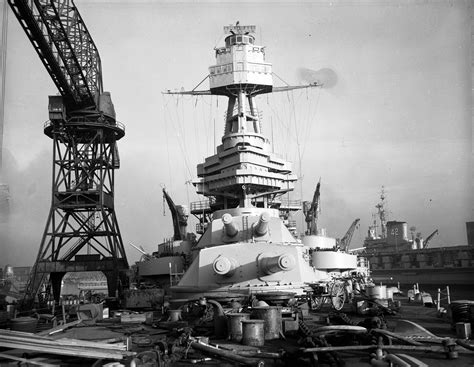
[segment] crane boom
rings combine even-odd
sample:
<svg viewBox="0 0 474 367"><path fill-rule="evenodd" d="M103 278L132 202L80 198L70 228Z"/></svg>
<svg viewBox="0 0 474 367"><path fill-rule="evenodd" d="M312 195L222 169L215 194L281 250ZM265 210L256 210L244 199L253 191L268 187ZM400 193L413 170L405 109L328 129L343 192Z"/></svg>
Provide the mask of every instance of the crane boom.
<svg viewBox="0 0 474 367"><path fill-rule="evenodd" d="M172 199L163 187L163 195L167 203L171 213L173 220L173 227L174 231L173 240L177 241L184 240L186 236L186 229L188 216L186 211L183 206L175 205Z"/></svg>
<svg viewBox="0 0 474 367"><path fill-rule="evenodd" d="M342 239L339 242L338 246L341 251L346 252L347 252L348 249L350 244L356 227L360 220L361 219L357 218L353 222Z"/></svg>
<svg viewBox="0 0 474 367"><path fill-rule="evenodd" d="M305 220L307 224L307 228L306 235L317 235L318 233L317 226L318 216L320 209L320 181L319 179L314 193L312 202L307 201L303 203L304 207L303 208L304 210Z"/></svg>
<svg viewBox="0 0 474 367"><path fill-rule="evenodd" d="M71 111L87 108L98 108L98 98L102 91L102 77L100 55L77 9L72 0L7 0L10 6L63 98L67 109Z"/></svg>
<svg viewBox="0 0 474 367"><path fill-rule="evenodd" d="M435 235L439 233L437 228L436 230L431 233L425 240L424 242L423 249L427 248L430 241Z"/></svg>

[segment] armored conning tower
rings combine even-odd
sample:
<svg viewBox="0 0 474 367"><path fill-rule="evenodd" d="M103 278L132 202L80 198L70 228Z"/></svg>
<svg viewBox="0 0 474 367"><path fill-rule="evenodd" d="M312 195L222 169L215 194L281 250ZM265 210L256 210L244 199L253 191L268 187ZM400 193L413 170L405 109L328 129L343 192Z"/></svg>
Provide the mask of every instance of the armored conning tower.
<svg viewBox="0 0 474 367"><path fill-rule="evenodd" d="M201 229L203 234L197 244L198 254L178 284L170 289L175 299L191 299L204 296L221 299L237 298L255 293L265 293L275 295L292 293L303 294L307 283L313 283L329 277L331 272L339 273L356 268L356 256L334 251L319 251L296 240L280 218L281 201L277 198L293 190L296 177L292 172L290 163L272 153L269 140L263 135L261 118L255 100L256 95L273 92L272 65L265 61L264 47L255 44L255 26L236 26L223 27L226 33L225 46L216 49L216 64L209 68L210 92L201 94L213 94L229 97L222 144L217 147L217 152L197 166L198 180L194 183L198 193L207 197L209 201L191 204L191 213L202 216ZM287 87L286 90L301 87Z"/></svg>

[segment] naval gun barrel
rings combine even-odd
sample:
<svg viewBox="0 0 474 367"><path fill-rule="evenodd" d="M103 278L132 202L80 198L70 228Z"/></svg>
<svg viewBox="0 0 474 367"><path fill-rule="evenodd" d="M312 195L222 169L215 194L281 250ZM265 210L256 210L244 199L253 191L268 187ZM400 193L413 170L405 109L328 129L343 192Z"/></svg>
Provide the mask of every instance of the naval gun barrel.
<svg viewBox="0 0 474 367"><path fill-rule="evenodd" d="M131 242L128 244L144 255L147 256L151 257L151 255L143 250L143 249L136 246L132 243Z"/></svg>
<svg viewBox="0 0 474 367"><path fill-rule="evenodd" d="M258 221L254 227L254 235L258 237L263 236L267 233L268 229L268 225L270 220L270 215L266 212L265 212L260 215L260 217Z"/></svg>
<svg viewBox="0 0 474 367"><path fill-rule="evenodd" d="M230 237L234 237L236 236L238 232L238 228L234 222L233 224L233 218L231 214L227 213L225 213L222 217L222 221L224 225L225 233Z"/></svg>
<svg viewBox="0 0 474 367"><path fill-rule="evenodd" d="M235 270L238 266L238 262L234 259L229 257L221 256L219 256L213 263L213 269L216 274L229 277L233 275L235 271Z"/></svg>
<svg viewBox="0 0 474 367"><path fill-rule="evenodd" d="M271 257L264 257L260 262L260 270L264 273L268 275L282 271L290 271L295 267L296 263L294 256L290 254L282 254L282 255Z"/></svg>

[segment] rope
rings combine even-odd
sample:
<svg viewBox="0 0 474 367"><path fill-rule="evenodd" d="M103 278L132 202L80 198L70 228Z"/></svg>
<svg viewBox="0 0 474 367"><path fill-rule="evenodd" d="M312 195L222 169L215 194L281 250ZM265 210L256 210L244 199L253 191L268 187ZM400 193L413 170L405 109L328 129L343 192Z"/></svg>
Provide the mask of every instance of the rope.
<svg viewBox="0 0 474 367"><path fill-rule="evenodd" d="M320 98L321 93L321 89L316 87L317 91L317 96L315 105L315 109L314 113L308 112L308 116L306 120L310 122L307 125L307 129L305 132L303 136L307 137L307 138L311 136L311 132L313 124L311 123L311 119L312 115L316 116ZM303 148L302 157L304 157L305 151L307 144L304 144ZM308 98L308 90L306 90L306 95ZM310 102L310 108L312 104Z"/></svg>
<svg viewBox="0 0 474 367"><path fill-rule="evenodd" d="M290 85L279 76L274 72L271 73L275 76L288 86Z"/></svg>
<svg viewBox="0 0 474 367"><path fill-rule="evenodd" d="M172 187L171 176L172 178L171 166L170 162L171 162L170 158L170 154L168 141L167 136L168 136L167 127L167 121L165 108L167 107L167 104L165 104L164 96L162 93L163 105L163 113L165 125L165 132L164 136L167 154L168 168L169 173L169 177L170 183L169 181L169 186Z"/></svg>

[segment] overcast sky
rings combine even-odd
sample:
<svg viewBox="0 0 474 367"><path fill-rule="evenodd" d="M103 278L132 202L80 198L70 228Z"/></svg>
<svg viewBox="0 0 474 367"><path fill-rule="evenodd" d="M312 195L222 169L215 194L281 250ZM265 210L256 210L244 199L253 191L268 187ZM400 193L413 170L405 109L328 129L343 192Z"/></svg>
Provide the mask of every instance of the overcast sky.
<svg viewBox="0 0 474 367"><path fill-rule="evenodd" d="M207 76L209 66L215 63L214 47L223 46L223 26L236 23L257 26L256 43L266 47L266 60L273 64L276 85L305 83L299 71L303 69L333 71L332 84L327 88L257 97L257 104L263 115L264 132L274 143L275 151L294 163L294 172L303 179L292 197L310 200L320 176L322 208L320 224L331 236L342 237L354 218L361 218L360 229L354 234L352 247L361 246L379 198L381 186L385 185L389 219L406 221L425 236L438 228L440 234L431 241L433 245L467 244L465 222L473 220L471 89L471 15L468 1L298 1L256 2L87 1L76 0L76 4L101 54L104 89L111 92L118 120L126 124L126 135L119 143L121 167L116 173L115 199L117 218L131 263L140 256L128 243L132 242L152 252L163 238L173 236L172 223L168 208L164 212L161 188L165 186L177 204L200 200L189 181L196 179L196 165L212 153L223 132L226 99L213 97L174 97L161 95L167 89L192 89ZM48 118L47 109L48 95L56 94L56 88L10 10L8 32L4 151L4 181L10 185L12 211L9 223L1 226L2 265L31 266L37 253L50 207L51 189L52 141L43 134L43 124ZM199 89L209 88L206 80Z"/></svg>

